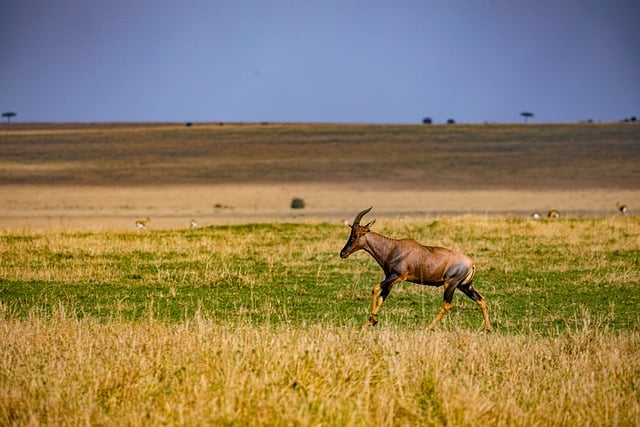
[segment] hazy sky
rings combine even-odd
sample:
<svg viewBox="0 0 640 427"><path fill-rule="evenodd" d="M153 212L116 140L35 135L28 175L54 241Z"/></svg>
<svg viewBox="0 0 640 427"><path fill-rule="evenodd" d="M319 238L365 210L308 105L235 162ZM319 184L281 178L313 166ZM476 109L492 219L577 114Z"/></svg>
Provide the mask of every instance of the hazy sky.
<svg viewBox="0 0 640 427"><path fill-rule="evenodd" d="M298 1L18 0L3 2L0 11L0 111L17 111L16 121L255 121L417 123L427 115L437 123L453 118L458 122L520 122L522 110L535 113L534 122L569 122L587 119L611 121L640 115L640 4L638 0L528 0Z"/></svg>

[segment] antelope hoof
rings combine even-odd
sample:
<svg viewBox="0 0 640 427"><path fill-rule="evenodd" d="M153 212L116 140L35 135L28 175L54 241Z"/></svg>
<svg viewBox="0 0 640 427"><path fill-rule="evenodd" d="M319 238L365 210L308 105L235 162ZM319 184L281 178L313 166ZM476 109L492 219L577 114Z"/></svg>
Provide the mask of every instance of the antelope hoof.
<svg viewBox="0 0 640 427"><path fill-rule="evenodd" d="M378 322L377 316L375 315L371 315L367 322L364 323L362 327L363 330L366 329L371 326L375 326Z"/></svg>

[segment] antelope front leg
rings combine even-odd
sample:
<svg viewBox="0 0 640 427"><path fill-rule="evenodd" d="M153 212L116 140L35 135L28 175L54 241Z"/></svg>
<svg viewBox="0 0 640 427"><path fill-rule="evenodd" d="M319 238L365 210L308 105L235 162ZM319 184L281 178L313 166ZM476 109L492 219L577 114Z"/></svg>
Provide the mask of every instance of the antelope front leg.
<svg viewBox="0 0 640 427"><path fill-rule="evenodd" d="M378 322L377 313L379 309L382 304L382 297L380 296L381 286L380 284L376 284L372 290L372 296L371 313L368 321L363 324L362 328L364 329L370 326L375 326Z"/></svg>
<svg viewBox="0 0 640 427"><path fill-rule="evenodd" d="M363 325L363 328L366 328L370 326L375 326L378 322L378 312L384 301L389 294L394 284L400 280L399 276L393 275L388 277L383 281L381 283L374 286L372 292L372 301L371 312L369 320Z"/></svg>

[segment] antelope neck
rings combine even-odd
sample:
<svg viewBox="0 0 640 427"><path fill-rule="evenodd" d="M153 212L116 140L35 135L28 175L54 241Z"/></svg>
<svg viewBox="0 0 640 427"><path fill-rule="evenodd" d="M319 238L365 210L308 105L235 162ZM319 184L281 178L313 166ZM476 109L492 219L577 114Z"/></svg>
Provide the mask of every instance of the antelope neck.
<svg viewBox="0 0 640 427"><path fill-rule="evenodd" d="M370 232L365 235L367 246L363 249L367 252L382 266L387 258L392 249L394 245L394 240L390 238L381 235L374 232Z"/></svg>

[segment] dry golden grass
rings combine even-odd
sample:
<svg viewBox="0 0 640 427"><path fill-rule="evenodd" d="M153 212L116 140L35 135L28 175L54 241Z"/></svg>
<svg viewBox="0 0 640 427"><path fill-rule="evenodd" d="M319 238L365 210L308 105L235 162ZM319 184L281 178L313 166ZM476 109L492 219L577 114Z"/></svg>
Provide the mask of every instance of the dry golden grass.
<svg viewBox="0 0 640 427"><path fill-rule="evenodd" d="M385 327L363 333L350 328L316 327L309 328L232 326L220 325L199 315L188 322L170 325L151 320L134 323L109 322L105 325L89 319L79 320L59 310L47 321L36 313L27 320L8 319L5 312L0 318L0 338L3 344L0 360L0 425L334 425L339 426L400 425L637 425L640 421L640 359L636 356L640 343L639 333L604 334L590 325L588 312L583 315L583 326L563 337L481 335L467 332L433 332L400 330Z"/></svg>

